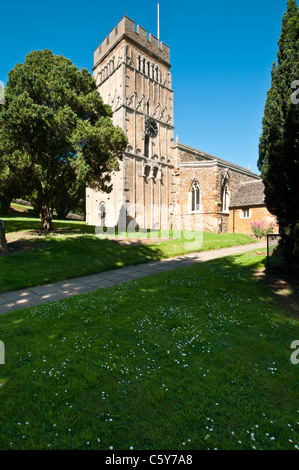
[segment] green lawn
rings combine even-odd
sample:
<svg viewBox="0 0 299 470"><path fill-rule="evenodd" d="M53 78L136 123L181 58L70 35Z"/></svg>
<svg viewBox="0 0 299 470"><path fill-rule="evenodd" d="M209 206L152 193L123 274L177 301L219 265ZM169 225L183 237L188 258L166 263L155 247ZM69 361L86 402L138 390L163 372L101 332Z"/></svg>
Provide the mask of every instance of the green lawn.
<svg viewBox="0 0 299 470"><path fill-rule="evenodd" d="M299 399L298 394L299 366L290 362L292 340L299 340L299 320L291 317L267 287L251 275L252 270L262 265L264 257L247 254L210 261L57 302L1 315L0 337L6 348L5 365L0 366L0 449L130 449L171 450L198 449L299 449Z"/></svg>
<svg viewBox="0 0 299 470"><path fill-rule="evenodd" d="M181 255L195 250L188 245L189 240L181 236L181 233L170 233L171 237L181 237L159 242L154 241L150 243L137 245L121 245L107 239L100 239L95 236L95 227L87 225L83 222L71 221L54 221L54 228L66 231L59 234L39 235L27 243L31 247L25 251L12 253L8 256L0 256L0 292L24 288L72 278L154 260ZM197 247L197 251L208 250L250 243L254 243L254 239L242 234L220 234L204 233L202 246ZM41 224L38 219L26 218L3 218L7 234L23 230L40 230Z"/></svg>

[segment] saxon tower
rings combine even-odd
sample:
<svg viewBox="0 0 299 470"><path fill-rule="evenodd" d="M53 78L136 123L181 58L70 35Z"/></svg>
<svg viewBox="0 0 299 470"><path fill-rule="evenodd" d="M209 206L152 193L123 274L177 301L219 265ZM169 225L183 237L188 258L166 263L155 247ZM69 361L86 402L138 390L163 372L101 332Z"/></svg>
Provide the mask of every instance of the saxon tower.
<svg viewBox="0 0 299 470"><path fill-rule="evenodd" d="M141 228L168 228L173 213L174 195L172 179L174 169L172 156L174 140L173 95L170 68L170 50L163 42L159 43L157 38L138 25L136 29L132 20L125 16L94 52L94 64L93 71L100 95L105 103L110 105L113 111L113 123L121 127L128 138L128 145L120 165L120 170L112 174L113 190L110 195L87 188L87 222L95 225L104 224L108 226L118 225L123 228L129 223L132 228L137 225Z"/></svg>

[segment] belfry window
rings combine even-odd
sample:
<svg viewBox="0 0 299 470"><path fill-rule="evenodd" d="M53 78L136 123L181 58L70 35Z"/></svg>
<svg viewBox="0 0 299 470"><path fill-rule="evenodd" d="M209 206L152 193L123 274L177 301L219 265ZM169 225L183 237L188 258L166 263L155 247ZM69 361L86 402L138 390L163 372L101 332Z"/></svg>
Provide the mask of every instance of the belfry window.
<svg viewBox="0 0 299 470"><path fill-rule="evenodd" d="M145 135L144 144L144 156L147 158L149 158L149 136L147 135Z"/></svg>
<svg viewBox="0 0 299 470"><path fill-rule="evenodd" d="M157 66L155 69L155 79L158 83L159 79L159 70Z"/></svg>
<svg viewBox="0 0 299 470"><path fill-rule="evenodd" d="M191 211L194 212L200 211L200 202L201 204L200 197L200 189L197 181L194 181L191 188Z"/></svg>

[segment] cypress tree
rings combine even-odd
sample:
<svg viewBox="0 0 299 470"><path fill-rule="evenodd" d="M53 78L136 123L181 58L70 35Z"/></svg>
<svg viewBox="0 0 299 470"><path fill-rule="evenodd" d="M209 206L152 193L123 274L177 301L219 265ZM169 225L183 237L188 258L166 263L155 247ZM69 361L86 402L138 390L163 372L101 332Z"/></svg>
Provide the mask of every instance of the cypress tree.
<svg viewBox="0 0 299 470"><path fill-rule="evenodd" d="M299 94L294 89L297 85L299 78L299 10L295 0L287 0L287 10L284 15L282 22L281 34L278 43L277 63L273 64L271 74L271 87L268 91L262 123L262 133L260 138L258 168L260 169L265 188L265 201L269 211L277 217L282 237L282 248L285 259L289 262L293 261L295 256L299 254L296 250L299 224L299 103L294 94Z"/></svg>

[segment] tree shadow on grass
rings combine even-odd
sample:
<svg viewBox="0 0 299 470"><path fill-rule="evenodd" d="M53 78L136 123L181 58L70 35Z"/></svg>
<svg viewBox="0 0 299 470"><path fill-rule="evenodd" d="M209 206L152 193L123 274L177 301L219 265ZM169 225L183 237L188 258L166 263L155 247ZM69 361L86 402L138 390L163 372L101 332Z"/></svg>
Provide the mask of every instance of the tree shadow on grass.
<svg viewBox="0 0 299 470"><path fill-rule="evenodd" d="M258 279L271 290L278 300L283 303L290 313L299 319L299 272L298 268L294 268L291 272L285 267L280 267L279 269L267 268L265 258L265 266L257 268L253 273L253 276Z"/></svg>
<svg viewBox="0 0 299 470"><path fill-rule="evenodd" d="M299 278L298 274L291 279L284 273L277 271L270 271L266 269L267 258L263 252L249 252L244 254L249 257L256 257L256 261L247 265L242 263L243 254L231 256L212 261L214 267L220 276L224 280L222 289L238 291L242 294L247 293L249 302L258 295L258 300L261 304L272 304L273 308L277 307L285 318L294 317L297 321L299 318L299 298L298 294L299 282ZM232 283L227 280L227 272L232 272L231 268L238 273L237 282L235 276Z"/></svg>
<svg viewBox="0 0 299 470"><path fill-rule="evenodd" d="M21 252L16 252L0 258L0 288L1 292L31 287L101 272L156 260L163 258L163 253L157 245L118 245L108 240L102 240L86 235L71 238L53 237L43 240L45 244L37 249L28 249ZM39 242L31 242L32 248Z"/></svg>

